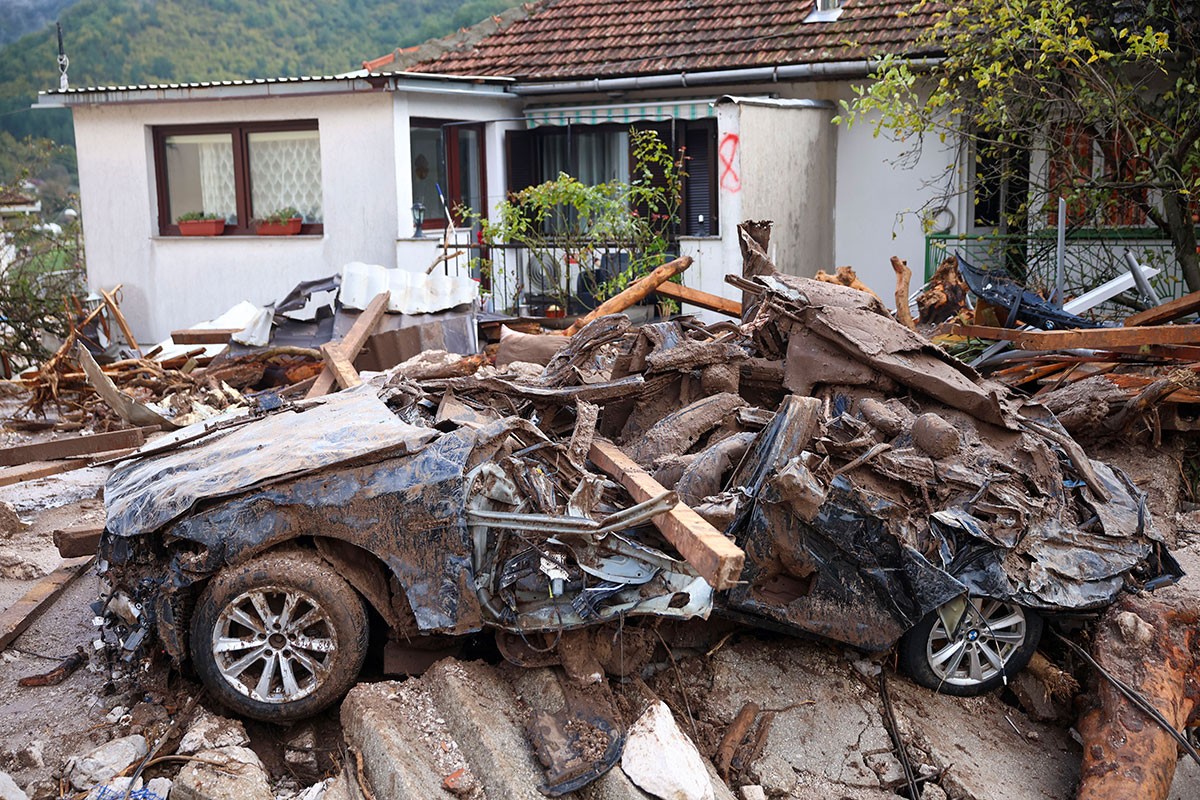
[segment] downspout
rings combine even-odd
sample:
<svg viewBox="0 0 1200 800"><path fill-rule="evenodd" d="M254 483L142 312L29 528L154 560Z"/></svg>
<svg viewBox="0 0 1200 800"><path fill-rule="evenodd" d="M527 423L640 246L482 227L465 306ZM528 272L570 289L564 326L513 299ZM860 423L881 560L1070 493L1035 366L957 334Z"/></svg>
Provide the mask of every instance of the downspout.
<svg viewBox="0 0 1200 800"><path fill-rule="evenodd" d="M865 59L852 61L816 63L675 74L547 82L517 82L506 89L520 95L534 95L631 91L645 89L686 88L705 85L737 83L774 82L782 80L866 78L879 65L878 59ZM915 71L926 71L942 61L942 57L926 57L904 60L905 64Z"/></svg>

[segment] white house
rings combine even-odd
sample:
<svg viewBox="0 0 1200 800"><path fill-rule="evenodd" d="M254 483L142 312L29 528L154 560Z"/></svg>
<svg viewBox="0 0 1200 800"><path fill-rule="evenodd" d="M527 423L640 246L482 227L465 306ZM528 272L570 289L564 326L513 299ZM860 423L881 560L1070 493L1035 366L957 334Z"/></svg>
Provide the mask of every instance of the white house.
<svg viewBox="0 0 1200 800"><path fill-rule="evenodd" d="M40 94L39 105L73 109L89 280L93 287L125 286L123 308L138 336L150 339L218 314L243 299L266 304L298 282L334 273L351 260L422 271L435 261L447 211L463 204L487 212L510 191L565 170L583 179L605 180L629 175L628 126L652 126L677 146L686 145L690 163L678 247L696 260L684 284L735 298L722 276L741 265L735 227L743 219L774 219L773 255L780 268L802 275L848 263L885 298L892 295L891 255L907 258L918 273L926 248L920 219L902 212L921 207L936 189L928 185L956 163L952 148L928 152L916 171L893 164L902 147L861 124L849 129L831 123L837 107L869 74L872 56L891 51L919 61L937 56L914 45L926 17L905 17L909 0L824 0L784 3L743 0L666 0L652 5L628 0L561 0L486 23L482 38L463 31L451 42L389 54L343 76L55 90ZM256 237L251 221L286 206L304 213L299 236ZM220 236L182 237L175 219L189 210L215 213L228 221ZM947 216L953 229L967 232L971 209L953 208ZM414 236L413 208L424 206L423 236ZM447 260L441 268L468 270L466 254Z"/></svg>

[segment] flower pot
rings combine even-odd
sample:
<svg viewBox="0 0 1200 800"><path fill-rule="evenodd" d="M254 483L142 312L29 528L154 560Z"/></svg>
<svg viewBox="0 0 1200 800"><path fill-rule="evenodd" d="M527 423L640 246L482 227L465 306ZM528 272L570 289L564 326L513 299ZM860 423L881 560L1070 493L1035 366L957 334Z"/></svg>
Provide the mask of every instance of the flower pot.
<svg viewBox="0 0 1200 800"><path fill-rule="evenodd" d="M224 219L215 219L213 220L182 220L177 223L181 234L185 236L217 236L222 234L226 223Z"/></svg>
<svg viewBox="0 0 1200 800"><path fill-rule="evenodd" d="M300 233L302 222L302 218L298 217L294 217L290 219L282 222L271 222L265 221L257 223L256 230L257 235L271 236L294 235Z"/></svg>

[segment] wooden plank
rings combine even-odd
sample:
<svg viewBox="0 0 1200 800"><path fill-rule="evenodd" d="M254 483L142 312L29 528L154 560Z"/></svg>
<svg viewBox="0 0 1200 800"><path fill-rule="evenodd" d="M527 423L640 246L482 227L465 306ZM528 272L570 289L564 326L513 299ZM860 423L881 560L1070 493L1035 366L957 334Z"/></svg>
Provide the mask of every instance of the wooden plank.
<svg viewBox="0 0 1200 800"><path fill-rule="evenodd" d="M86 435L6 448L0 451L0 466L15 466L37 461L50 461L132 447L140 447L145 441L146 433L159 430L152 426L99 434Z"/></svg>
<svg viewBox="0 0 1200 800"><path fill-rule="evenodd" d="M104 524L90 524L88 525L78 525L53 531L53 540L60 554L64 559L95 555L104 529Z"/></svg>
<svg viewBox="0 0 1200 800"><path fill-rule="evenodd" d="M126 341L139 357L142 355L141 349L115 299L116 293L115 288L111 293L107 293L101 288L100 293L118 325Z"/></svg>
<svg viewBox="0 0 1200 800"><path fill-rule="evenodd" d="M694 262L689 256L682 256L658 267L650 273L631 284L623 291L602 303L596 308L564 330L561 335L572 336L593 320L606 315L619 313L633 306L675 275L684 272Z"/></svg>
<svg viewBox="0 0 1200 800"><path fill-rule="evenodd" d="M1171 325L1119 328L1074 329L1059 331L1035 331L971 325L958 325L951 328L951 334L984 339L1011 341L1019 348L1034 351L1081 348L1096 349L1161 345L1200 345L1200 325Z"/></svg>
<svg viewBox="0 0 1200 800"><path fill-rule="evenodd" d="M667 281L654 290L659 294L691 305L721 313L740 319L742 311L741 302Z"/></svg>
<svg viewBox="0 0 1200 800"><path fill-rule="evenodd" d="M74 461L58 461L54 462L32 462L17 466L0 469L0 486L5 486L54 475L77 469L85 465Z"/></svg>
<svg viewBox="0 0 1200 800"><path fill-rule="evenodd" d="M729 589L738 584L744 563L744 552L686 504L678 503L672 510L654 518L654 523L691 566L717 590ZM667 490L613 443L600 439L594 439L589 455L595 465L621 483L638 503L662 495Z"/></svg>
<svg viewBox="0 0 1200 800"><path fill-rule="evenodd" d="M1200 311L1200 290L1152 308L1132 314L1124 319L1124 327L1138 327L1150 325L1156 325L1174 320L1191 313Z"/></svg>
<svg viewBox="0 0 1200 800"><path fill-rule="evenodd" d="M375 297L360 315L342 340L337 345L348 361L352 362L376 328L387 309L387 305L390 299L390 291L384 291ZM326 366L317 377L305 397L309 398L321 396L328 393L333 387L335 380L334 371L328 367L328 361Z"/></svg>
<svg viewBox="0 0 1200 800"><path fill-rule="evenodd" d="M56 570L43 578L25 595L0 615L0 650L6 649L17 637L21 635L76 577L86 571L91 565L94 558L86 557L66 562Z"/></svg>
<svg viewBox="0 0 1200 800"><path fill-rule="evenodd" d="M240 329L186 329L171 331L171 340L178 345L195 345L228 344L233 334L238 333Z"/></svg>
<svg viewBox="0 0 1200 800"><path fill-rule="evenodd" d="M324 343L319 347L325 362L325 368L333 373L337 384L343 388L351 388L363 382L344 352L336 345L332 343Z"/></svg>

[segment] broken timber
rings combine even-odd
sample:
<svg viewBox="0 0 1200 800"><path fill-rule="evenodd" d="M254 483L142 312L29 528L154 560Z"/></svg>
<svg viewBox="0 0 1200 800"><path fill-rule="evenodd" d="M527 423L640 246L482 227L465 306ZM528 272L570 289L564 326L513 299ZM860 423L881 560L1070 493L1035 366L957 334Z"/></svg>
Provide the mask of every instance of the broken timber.
<svg viewBox="0 0 1200 800"><path fill-rule="evenodd" d="M692 265L693 261L688 255L681 257L660 266L647 275L641 278L613 297L607 300L563 331L563 335L572 336L593 320L607 315L619 313L638 303L675 275L682 273Z"/></svg>
<svg viewBox="0 0 1200 800"><path fill-rule="evenodd" d="M338 385L342 388L348 389L361 384L362 380L351 363L347 354L337 345L333 343L325 343L320 346L320 351L325 361L326 369L332 371Z"/></svg>
<svg viewBox="0 0 1200 800"><path fill-rule="evenodd" d="M375 297L360 315L342 340L335 345L329 343L327 346L336 348L345 358L346 362L352 363L378 325L387 309L387 305L390 299L390 291L384 291ZM325 357L326 365L306 395L306 399L326 395L333 387L337 373L331 365L331 359L324 345L321 352ZM359 378L351 366L354 377Z"/></svg>
<svg viewBox="0 0 1200 800"><path fill-rule="evenodd" d="M654 523L690 565L718 591L730 588L738 584L745 557L742 550L686 504L678 503L673 509L654 518ZM637 503L662 495L666 490L617 446L604 440L596 439L592 444L589 457L597 467L614 478L626 488Z"/></svg>
<svg viewBox="0 0 1200 800"><path fill-rule="evenodd" d="M89 557L67 562L41 580L25 595L0 615L0 650L7 648L17 637L21 635L76 577L84 572L91 566L93 559Z"/></svg>
<svg viewBox="0 0 1200 800"><path fill-rule="evenodd" d="M1200 311L1200 292L1193 292L1179 298L1172 300L1161 305L1132 314L1125 319L1123 324L1127 327L1139 327L1159 324L1177 319L1188 314Z"/></svg>
<svg viewBox="0 0 1200 800"><path fill-rule="evenodd" d="M65 558L74 558L96 554L104 528L103 524L79 525L53 531L52 537L61 557Z"/></svg>
<svg viewBox="0 0 1200 800"><path fill-rule="evenodd" d="M155 425L140 428L67 438L7 448L0 450L0 466L8 467L23 465L37 461L50 461L132 447L140 447L145 441L146 434L159 430Z"/></svg>
<svg viewBox="0 0 1200 800"><path fill-rule="evenodd" d="M659 294L690 305L720 313L740 319L742 312L741 302L667 281L660 285L655 291Z"/></svg>
<svg viewBox="0 0 1200 800"><path fill-rule="evenodd" d="M195 345L228 344L232 336L242 329L184 329L171 332L171 340L178 345Z"/></svg>
<svg viewBox="0 0 1200 800"><path fill-rule="evenodd" d="M1200 326L1176 325L1112 328L1077 329L1056 331L1031 331L976 325L960 325L951 327L950 334L982 339L1011 341L1020 349L1035 351L1082 348L1091 349L1103 349L1109 347L1135 347L1143 345L1200 345Z"/></svg>

